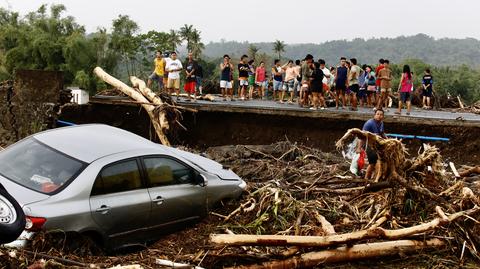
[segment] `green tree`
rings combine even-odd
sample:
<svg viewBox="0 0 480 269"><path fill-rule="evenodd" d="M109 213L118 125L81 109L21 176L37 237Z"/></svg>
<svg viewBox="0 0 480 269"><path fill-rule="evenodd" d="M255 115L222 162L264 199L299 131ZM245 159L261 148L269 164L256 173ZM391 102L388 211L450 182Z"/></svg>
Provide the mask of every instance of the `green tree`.
<svg viewBox="0 0 480 269"><path fill-rule="evenodd" d="M187 50L190 51L192 50L192 43L191 45L192 34L193 34L195 30L192 25L183 24L185 25L181 27L178 33L180 35L181 39L187 42Z"/></svg>
<svg viewBox="0 0 480 269"><path fill-rule="evenodd" d="M248 53L251 58L251 59L255 61L255 59L259 50L260 50L259 47L255 46L254 44L250 44L248 48Z"/></svg>
<svg viewBox="0 0 480 269"><path fill-rule="evenodd" d="M190 41L191 43L190 51L192 52L194 57L197 58L200 56L205 46L201 41L201 32L196 29L193 29L193 32L192 32Z"/></svg>
<svg viewBox="0 0 480 269"><path fill-rule="evenodd" d="M276 40L273 45L273 51L278 54L278 59L281 60L281 55L284 51L285 53L285 48L286 46L284 42L279 40Z"/></svg>
<svg viewBox="0 0 480 269"><path fill-rule="evenodd" d="M176 51L178 45L180 45L182 41L181 37L178 32L172 29L171 29L169 33L169 47L172 51Z"/></svg>
<svg viewBox="0 0 480 269"><path fill-rule="evenodd" d="M139 40L136 35L139 30L137 23L130 19L129 15L119 15L117 19L113 20L112 29L110 48L114 50L119 53L126 68L128 76L134 75L136 74L135 63L135 58L138 47L139 48L140 44Z"/></svg>

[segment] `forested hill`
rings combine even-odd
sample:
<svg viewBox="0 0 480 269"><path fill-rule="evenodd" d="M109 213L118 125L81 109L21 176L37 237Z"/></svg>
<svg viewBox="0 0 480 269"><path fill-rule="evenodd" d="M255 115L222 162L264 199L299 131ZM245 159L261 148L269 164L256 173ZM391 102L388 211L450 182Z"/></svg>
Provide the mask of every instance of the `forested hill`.
<svg viewBox="0 0 480 269"><path fill-rule="evenodd" d="M297 59L301 59L308 53L314 54L315 58L322 57L329 63L337 62L340 56L355 57L362 63L376 63L380 57L389 59L397 63L405 59L420 59L429 64L442 66L453 65L460 65L465 64L480 67L480 41L472 38L460 39L452 39L448 38L440 39L435 39L423 34L419 34L414 36L391 38L379 38L365 40L360 38L349 41L344 40L332 41L319 44L287 44L285 50L282 54L282 58ZM248 48L252 43L231 41L224 42L211 42L205 46L204 55L210 57L220 57L225 53L233 55L238 57L243 54L249 54ZM253 43L257 47L261 49L257 53L265 53L271 55L277 55L273 50L273 42L269 43Z"/></svg>

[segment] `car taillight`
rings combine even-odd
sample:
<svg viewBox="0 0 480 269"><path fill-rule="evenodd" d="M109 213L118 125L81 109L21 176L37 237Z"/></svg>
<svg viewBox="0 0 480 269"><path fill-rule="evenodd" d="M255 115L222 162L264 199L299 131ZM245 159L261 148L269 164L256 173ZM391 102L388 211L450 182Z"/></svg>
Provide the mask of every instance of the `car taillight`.
<svg viewBox="0 0 480 269"><path fill-rule="evenodd" d="M45 218L40 217L36 217L26 216L26 222L25 229L31 231L37 231L41 230L47 219Z"/></svg>

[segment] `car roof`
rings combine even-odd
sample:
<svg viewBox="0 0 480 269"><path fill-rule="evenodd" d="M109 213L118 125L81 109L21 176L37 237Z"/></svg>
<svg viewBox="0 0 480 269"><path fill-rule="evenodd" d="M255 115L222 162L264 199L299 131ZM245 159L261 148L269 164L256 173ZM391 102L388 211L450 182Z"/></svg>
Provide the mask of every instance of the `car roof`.
<svg viewBox="0 0 480 269"><path fill-rule="evenodd" d="M35 134L33 137L44 144L68 155L84 162L90 163L100 158L117 153L145 149L158 149L160 154L167 151L163 149L159 145L130 132L114 127L102 124L86 124L67 127L58 128Z"/></svg>

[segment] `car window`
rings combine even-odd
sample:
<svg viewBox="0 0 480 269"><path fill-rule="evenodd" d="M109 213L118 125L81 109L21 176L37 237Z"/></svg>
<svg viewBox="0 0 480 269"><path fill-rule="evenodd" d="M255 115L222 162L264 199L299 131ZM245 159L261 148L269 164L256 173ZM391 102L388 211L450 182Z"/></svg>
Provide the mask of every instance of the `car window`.
<svg viewBox="0 0 480 269"><path fill-rule="evenodd" d="M191 168L182 163L170 158L160 157L150 157L148 158L144 158L144 162L147 176L152 187L158 186L162 186L178 184L194 184L195 180L195 171Z"/></svg>
<svg viewBox="0 0 480 269"><path fill-rule="evenodd" d="M127 161L119 162L105 167L101 171L96 180L92 189L92 195L96 195L114 193L127 191L139 189L143 187L141 178L136 159Z"/></svg>
<svg viewBox="0 0 480 269"><path fill-rule="evenodd" d="M83 170L86 165L84 163L69 156L40 142L33 138L28 138L9 147L0 153L0 174L9 179L23 186L36 191L47 194L55 193L59 190L67 185Z"/></svg>

